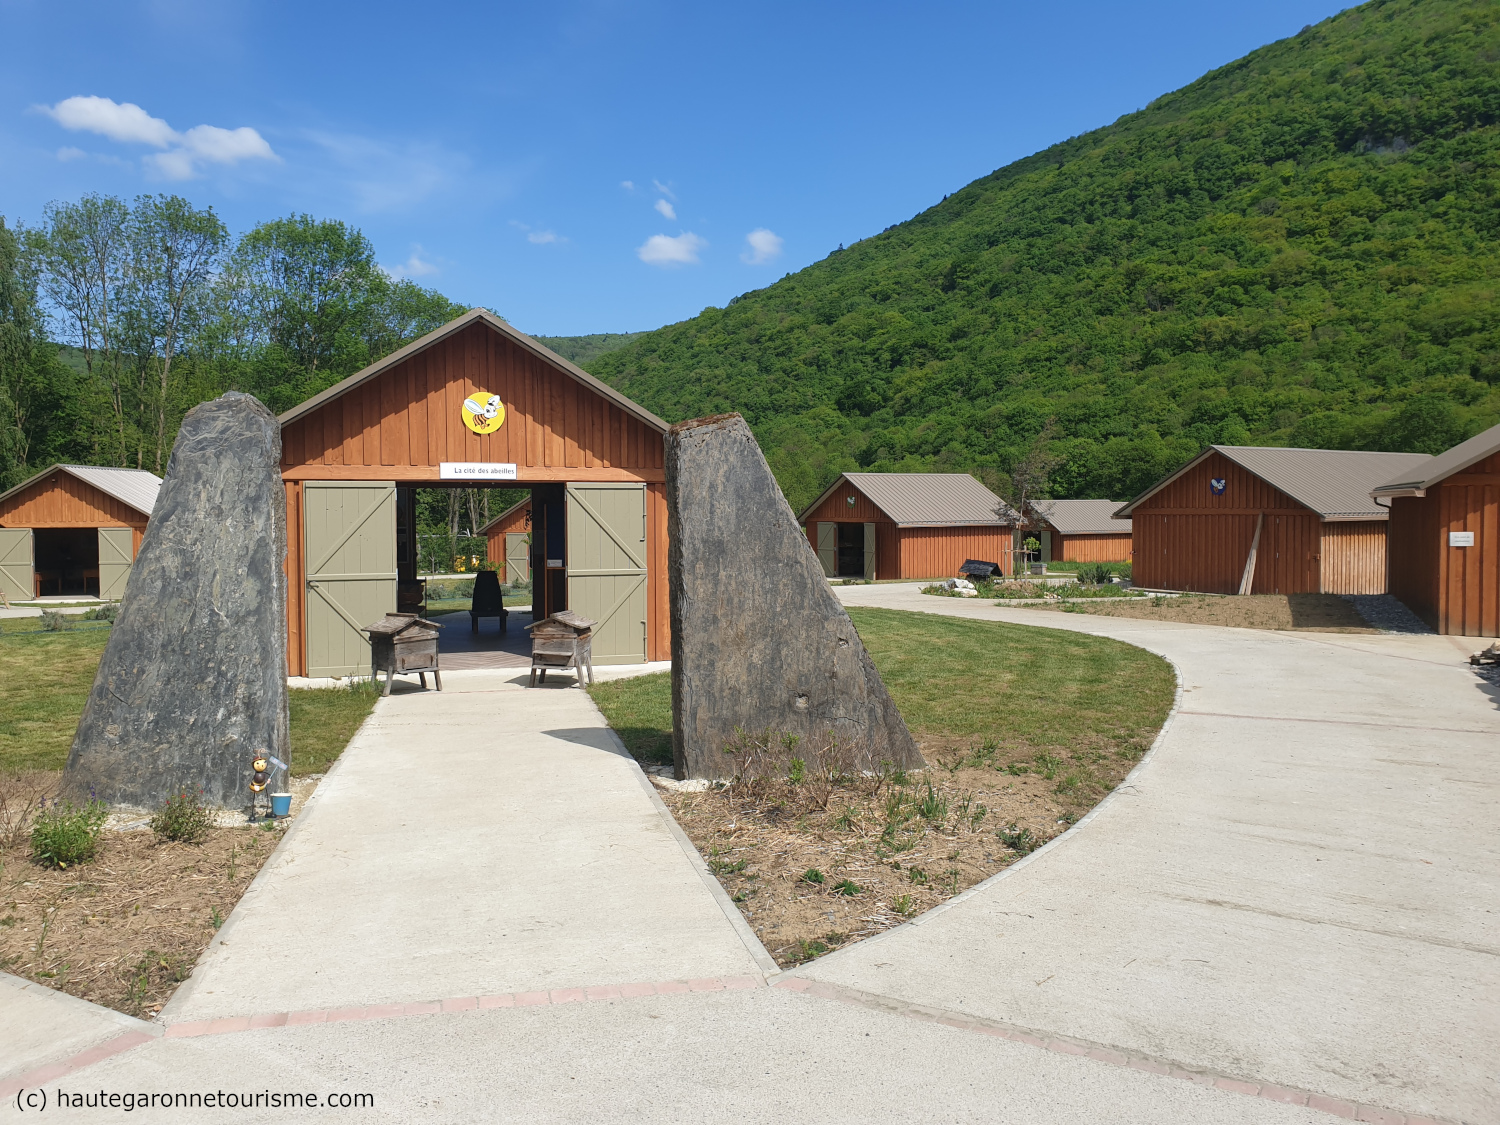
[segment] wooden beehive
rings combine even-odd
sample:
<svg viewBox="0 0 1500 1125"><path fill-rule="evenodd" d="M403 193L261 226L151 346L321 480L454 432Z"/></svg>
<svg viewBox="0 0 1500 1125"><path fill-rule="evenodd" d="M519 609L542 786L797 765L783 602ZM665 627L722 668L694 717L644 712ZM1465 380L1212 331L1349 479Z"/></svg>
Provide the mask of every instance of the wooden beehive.
<svg viewBox="0 0 1500 1125"><path fill-rule="evenodd" d="M391 675L399 674L439 673L438 632L443 626L410 613L389 613L381 620L363 629L370 637L372 652L372 670L375 674L387 672L387 694Z"/></svg>
<svg viewBox="0 0 1500 1125"><path fill-rule="evenodd" d="M526 627L532 634L532 665L531 682L534 687L539 672L543 683L547 667L557 668L572 667L578 672L580 687L586 674L592 683L591 639L595 623L570 610L563 610Z"/></svg>

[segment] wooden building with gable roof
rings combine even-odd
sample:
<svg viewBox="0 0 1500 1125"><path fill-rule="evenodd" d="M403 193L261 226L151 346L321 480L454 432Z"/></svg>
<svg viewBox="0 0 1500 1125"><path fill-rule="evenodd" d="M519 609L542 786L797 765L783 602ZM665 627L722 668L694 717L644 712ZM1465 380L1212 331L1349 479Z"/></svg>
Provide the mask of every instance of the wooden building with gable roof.
<svg viewBox="0 0 1500 1125"><path fill-rule="evenodd" d="M361 628L396 608L396 582L416 577L414 488L420 487L526 486L531 489L533 528L530 558L537 618L568 607L597 622L592 646L596 664L670 659L666 574L667 542L663 436L667 423L499 318L476 308L282 414L283 471L288 509L288 643L291 674L320 676L362 674L369 668L369 646Z"/></svg>
<svg viewBox="0 0 1500 1125"><path fill-rule="evenodd" d="M1374 594L1386 592L1387 509L1371 500L1370 489L1427 458L1419 454L1261 447L1213 446L1120 508L1117 515L1133 519L1133 582L1143 588L1231 594L1309 593Z"/></svg>
<svg viewBox="0 0 1500 1125"><path fill-rule="evenodd" d="M527 497L509 507L478 530L477 534L487 539L487 560L502 568L502 580L510 585L530 580L530 566L531 500Z"/></svg>
<svg viewBox="0 0 1500 1125"><path fill-rule="evenodd" d="M1436 456L1426 458L1373 489L1373 498L1390 502L1390 543L1389 552L1390 591L1439 633L1475 637L1500 637L1500 426L1495 426Z"/></svg>
<svg viewBox="0 0 1500 1125"><path fill-rule="evenodd" d="M57 464L0 494L0 589L9 600L49 596L97 596L107 600L120 599L160 489L162 480L149 471L121 468Z"/></svg>

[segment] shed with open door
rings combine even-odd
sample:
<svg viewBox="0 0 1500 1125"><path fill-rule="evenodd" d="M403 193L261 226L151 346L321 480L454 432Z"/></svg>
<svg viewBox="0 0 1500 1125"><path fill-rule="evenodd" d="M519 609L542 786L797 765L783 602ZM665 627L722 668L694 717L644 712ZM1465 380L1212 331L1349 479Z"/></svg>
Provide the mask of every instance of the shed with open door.
<svg viewBox="0 0 1500 1125"><path fill-rule="evenodd" d="M503 569L503 581L509 584L524 583L530 579L531 501L528 497L506 509L479 530L478 534L487 538L487 560Z"/></svg>
<svg viewBox="0 0 1500 1125"><path fill-rule="evenodd" d="M0 494L0 590L11 600L51 596L95 596L111 601L123 596L128 575L156 501L162 479L145 470L57 464Z"/></svg>
<svg viewBox="0 0 1500 1125"><path fill-rule="evenodd" d="M1134 584L1143 588L1229 594L1315 593L1377 594L1386 592L1387 509L1371 500L1370 489L1426 458L1419 454L1262 447L1213 446L1120 508L1117 516L1132 518Z"/></svg>
<svg viewBox="0 0 1500 1125"><path fill-rule="evenodd" d="M1439 633L1475 637L1500 637L1500 426L1495 426L1436 456L1428 458L1374 488L1373 497L1390 503L1389 590Z"/></svg>
<svg viewBox="0 0 1500 1125"><path fill-rule="evenodd" d="M876 579L914 579L954 577L967 559L990 561L1006 566L1010 558L1013 521L1000 498L971 475L960 473L844 473L798 517L828 576Z"/></svg>
<svg viewBox="0 0 1500 1125"><path fill-rule="evenodd" d="M530 568L536 619L569 608L596 622L592 656L599 665L670 659L663 421L488 311L472 310L282 415L283 471L288 507L288 654L293 675L338 676L366 673L371 657L364 626L395 610L397 581L415 579L417 562L410 490L420 487L528 487L531 492ZM397 533L404 512L407 534Z"/></svg>

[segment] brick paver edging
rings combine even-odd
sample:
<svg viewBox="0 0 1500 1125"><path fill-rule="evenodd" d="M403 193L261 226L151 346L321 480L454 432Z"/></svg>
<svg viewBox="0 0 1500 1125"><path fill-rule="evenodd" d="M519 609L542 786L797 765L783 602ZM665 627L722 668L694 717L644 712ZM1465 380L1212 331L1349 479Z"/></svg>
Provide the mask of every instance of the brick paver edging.
<svg viewBox="0 0 1500 1125"><path fill-rule="evenodd" d="M773 982L771 987L864 1007L1022 1043L1061 1054L1086 1057L1099 1062L1191 1081L1198 1085L1287 1104L1304 1106L1346 1119L1383 1125L1464 1125L1449 1119L1415 1116L1308 1091L1187 1068L1139 1054L1081 1040L1037 1032L1001 1022L969 1016L798 977L784 976Z"/></svg>
<svg viewBox="0 0 1500 1125"><path fill-rule="evenodd" d="M0 1102L4 1102L22 1090L43 1085L110 1057L159 1038L161 1033L154 1034L143 1031L131 1031L114 1037L63 1060L45 1065L15 1077L0 1081Z"/></svg>

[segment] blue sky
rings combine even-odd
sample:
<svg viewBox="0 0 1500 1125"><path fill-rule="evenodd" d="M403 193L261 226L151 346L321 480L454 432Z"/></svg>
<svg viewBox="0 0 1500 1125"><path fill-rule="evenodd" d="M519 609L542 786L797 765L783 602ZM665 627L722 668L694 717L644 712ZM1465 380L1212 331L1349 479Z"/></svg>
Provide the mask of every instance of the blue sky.
<svg viewBox="0 0 1500 1125"><path fill-rule="evenodd" d="M1106 124L1212 68L1333 14L1342 5L1314 0L1026 3L767 3L746 5L554 0L550 3L324 4L311 0L0 1L0 39L10 44L0 79L0 215L35 223L47 201L98 193L175 192L215 209L237 233L264 219L299 211L355 223L373 240L383 265L466 304L493 306L528 333L565 334L654 328L696 314L917 213L973 179L1063 138Z"/></svg>

